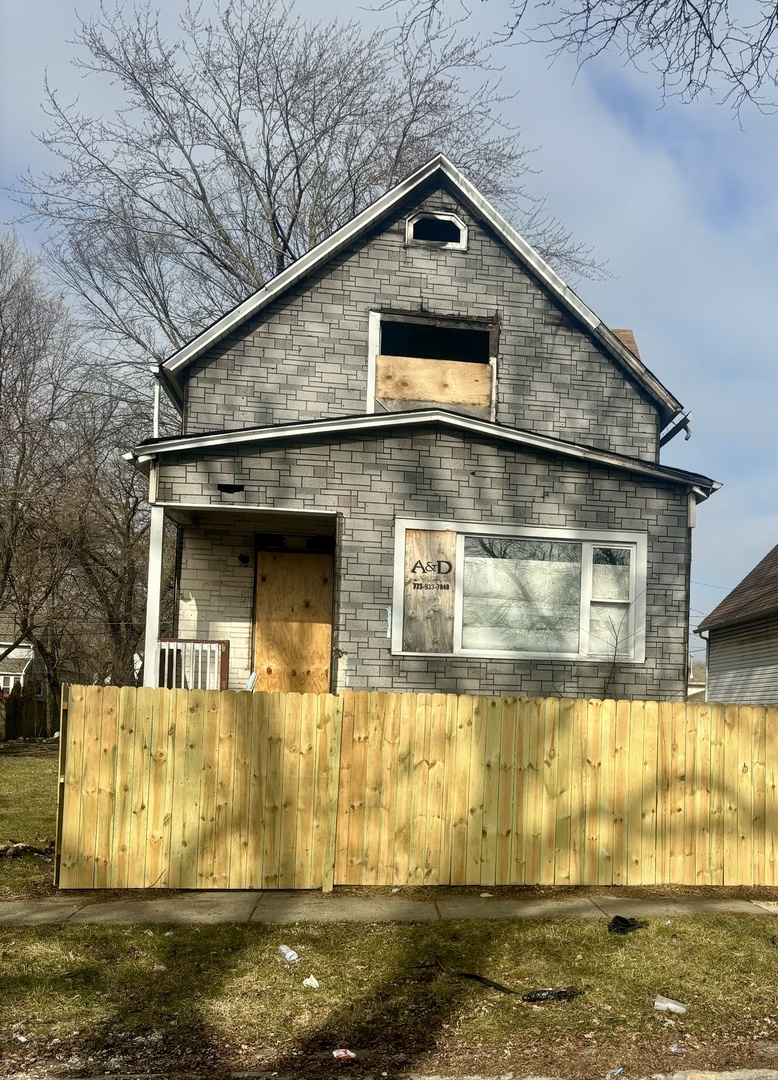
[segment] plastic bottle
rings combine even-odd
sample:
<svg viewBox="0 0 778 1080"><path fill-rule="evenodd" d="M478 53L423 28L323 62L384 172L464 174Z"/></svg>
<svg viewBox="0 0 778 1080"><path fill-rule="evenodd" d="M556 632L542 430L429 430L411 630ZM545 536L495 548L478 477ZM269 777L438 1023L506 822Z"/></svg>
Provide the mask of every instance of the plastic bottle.
<svg viewBox="0 0 778 1080"><path fill-rule="evenodd" d="M283 944L278 947L278 953L288 962L296 962L300 959L298 954L288 946Z"/></svg>

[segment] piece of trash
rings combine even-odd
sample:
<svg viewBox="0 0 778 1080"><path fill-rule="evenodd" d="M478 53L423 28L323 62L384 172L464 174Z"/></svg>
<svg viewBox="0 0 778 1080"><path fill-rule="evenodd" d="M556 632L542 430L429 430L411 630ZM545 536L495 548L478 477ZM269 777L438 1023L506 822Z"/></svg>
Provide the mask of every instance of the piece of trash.
<svg viewBox="0 0 778 1080"><path fill-rule="evenodd" d="M311 988L318 989L320 985L316 978L314 976L310 976L303 980L303 985Z"/></svg>
<svg viewBox="0 0 778 1080"><path fill-rule="evenodd" d="M356 1058L356 1054L349 1049L343 1048L343 1049L332 1050L333 1057L339 1060L353 1060Z"/></svg>
<svg viewBox="0 0 778 1080"><path fill-rule="evenodd" d="M669 1049L669 1053L676 1055L683 1055L687 1053L687 1049L677 1044L672 1044Z"/></svg>
<svg viewBox="0 0 778 1080"><path fill-rule="evenodd" d="M554 1001L559 1001L572 1000L584 993L573 986L561 989L553 988L546 988L528 992L522 995L522 1001L529 1002Z"/></svg>
<svg viewBox="0 0 778 1080"><path fill-rule="evenodd" d="M624 1071L624 1067L621 1067L613 1071L608 1075L614 1078L618 1076Z"/></svg>
<svg viewBox="0 0 778 1080"><path fill-rule="evenodd" d="M648 926L648 922L616 915L610 921L608 925L608 932L615 934L627 934L634 931Z"/></svg>
<svg viewBox="0 0 778 1080"><path fill-rule="evenodd" d="M154 964L152 970L155 972L163 972L167 970L167 968L165 965L157 963L158 964Z"/></svg>
<svg viewBox="0 0 778 1080"><path fill-rule="evenodd" d="M453 972L446 968L437 956L434 956L434 960L443 972L449 975L453 975L475 981L490 988L495 989L502 993L509 994L518 994L519 992L477 974L459 971Z"/></svg>
<svg viewBox="0 0 778 1080"><path fill-rule="evenodd" d="M20 1034L15 1034L15 1039L21 1043L27 1043L29 1039L25 1036Z"/></svg>
<svg viewBox="0 0 778 1080"><path fill-rule="evenodd" d="M679 1015L683 1015L687 1013L687 1006L680 1002L666 997L662 995L658 994L655 999L653 1008L658 1011L673 1013Z"/></svg>
<svg viewBox="0 0 778 1080"><path fill-rule="evenodd" d="M668 919L664 920L662 925L665 926L670 926L672 925L672 921L671 919Z"/></svg>
<svg viewBox="0 0 778 1080"><path fill-rule="evenodd" d="M298 962L300 958L298 954L287 945L279 945L277 952L288 962Z"/></svg>
<svg viewBox="0 0 778 1080"><path fill-rule="evenodd" d="M175 934L171 931L167 931L169 932L165 932L163 936L166 937L173 937L174 935Z"/></svg>
<svg viewBox="0 0 778 1080"><path fill-rule="evenodd" d="M474 973L460 972L454 972L458 976L474 981L505 994L516 994L519 992L514 990L487 978Z"/></svg>
<svg viewBox="0 0 778 1080"><path fill-rule="evenodd" d="M492 894L488 892L484 892L480 894L479 893L480 898L493 898L493 894Z"/></svg>
<svg viewBox="0 0 778 1080"><path fill-rule="evenodd" d="M394 887L390 890L393 895L398 893L400 891L400 887Z"/></svg>

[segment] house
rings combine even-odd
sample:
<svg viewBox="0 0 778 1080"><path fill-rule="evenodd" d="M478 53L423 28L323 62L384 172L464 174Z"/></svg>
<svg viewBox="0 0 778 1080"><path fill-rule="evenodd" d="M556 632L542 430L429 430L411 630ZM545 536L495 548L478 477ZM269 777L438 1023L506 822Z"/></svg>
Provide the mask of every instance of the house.
<svg viewBox="0 0 778 1080"><path fill-rule="evenodd" d="M183 418L181 435L147 439L130 456L149 476L151 535L145 683L316 692L358 689L684 699L687 676L689 567L696 506L719 486L709 478L659 463L659 446L689 425L681 405L640 359L631 334L607 328L444 156L439 156L402 182L159 366L156 380ZM175 640L158 640L164 521L177 526Z"/></svg>
<svg viewBox="0 0 778 1080"><path fill-rule="evenodd" d="M6 698L17 684L22 688L33 673L33 666L35 657L33 645L25 640L20 640L12 619L0 616L0 694Z"/></svg>
<svg viewBox="0 0 778 1080"><path fill-rule="evenodd" d="M707 685L706 696L708 701L748 704L778 704L778 545L775 546L699 625L695 632L707 638Z"/></svg>

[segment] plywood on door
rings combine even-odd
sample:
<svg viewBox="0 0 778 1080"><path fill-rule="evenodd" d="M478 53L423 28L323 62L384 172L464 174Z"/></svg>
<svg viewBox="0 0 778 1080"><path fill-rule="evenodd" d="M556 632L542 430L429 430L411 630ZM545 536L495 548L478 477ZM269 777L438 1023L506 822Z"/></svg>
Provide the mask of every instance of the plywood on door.
<svg viewBox="0 0 778 1080"><path fill-rule="evenodd" d="M255 690L262 691L325 693L329 691L332 620L332 556L328 554L309 554L278 552L259 552L257 556L257 581L255 615L255 642L254 669L257 674Z"/></svg>

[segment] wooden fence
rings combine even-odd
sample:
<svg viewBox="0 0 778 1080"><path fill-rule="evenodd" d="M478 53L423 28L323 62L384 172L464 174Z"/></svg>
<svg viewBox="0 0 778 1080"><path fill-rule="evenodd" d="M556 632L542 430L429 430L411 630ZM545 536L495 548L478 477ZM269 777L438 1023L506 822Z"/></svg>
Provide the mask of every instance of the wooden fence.
<svg viewBox="0 0 778 1080"><path fill-rule="evenodd" d="M778 885L778 707L344 692L341 696L71 687L63 708L58 880L62 888L331 888L333 884L373 885L406 884Z"/></svg>

